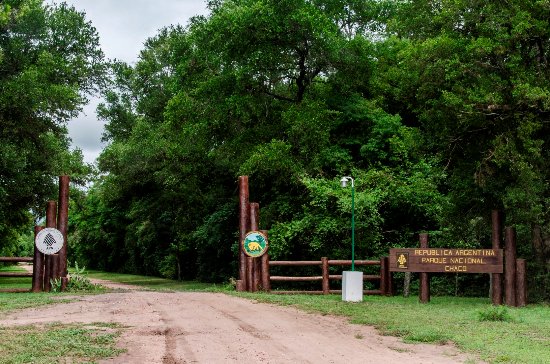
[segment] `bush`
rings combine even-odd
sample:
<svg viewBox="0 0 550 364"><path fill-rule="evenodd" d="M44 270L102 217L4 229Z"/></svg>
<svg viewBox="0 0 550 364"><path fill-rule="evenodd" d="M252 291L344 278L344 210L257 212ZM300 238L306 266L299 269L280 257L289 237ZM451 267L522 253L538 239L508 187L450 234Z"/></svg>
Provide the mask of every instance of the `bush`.
<svg viewBox="0 0 550 364"><path fill-rule="evenodd" d="M512 317L509 312L507 308L503 306L492 306L487 309L483 311L478 311L478 317L479 321L498 321L509 322L513 321Z"/></svg>
<svg viewBox="0 0 550 364"><path fill-rule="evenodd" d="M97 284L93 284L88 277L85 276L85 267L79 268L78 264L75 261L75 266L74 270L70 275L69 280L65 292L94 292L104 290L102 286ZM61 279L52 279L51 282L51 292L61 292Z"/></svg>

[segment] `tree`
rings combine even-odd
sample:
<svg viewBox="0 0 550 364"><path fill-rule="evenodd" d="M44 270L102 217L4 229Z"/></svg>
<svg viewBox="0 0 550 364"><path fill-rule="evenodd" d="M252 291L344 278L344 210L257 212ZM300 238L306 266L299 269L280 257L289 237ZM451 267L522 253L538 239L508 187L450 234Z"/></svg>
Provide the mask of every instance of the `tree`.
<svg viewBox="0 0 550 364"><path fill-rule="evenodd" d="M435 186L442 173L420 154L416 128L404 126L400 117L385 112L371 96L370 80L375 63L373 42L364 34L376 24L371 16L377 12L356 2L344 11L337 11L340 1L299 1L242 0L211 2L211 16L194 18L187 28L170 27L148 40L135 67L116 63L113 67L113 87L100 111L107 122L105 138L110 143L100 158L100 169L109 174L101 179L94 194L101 197L103 214L82 213L99 224L108 215L117 220L105 233L118 235L117 248L130 256L131 266L116 261L109 268L170 276L198 277L205 280L220 280L230 275L229 257L237 251L238 242L233 227L237 219L235 185L238 174L249 174L253 183L253 199L262 203L262 227L270 227L274 257L318 258L320 254L339 256L347 253L349 197L336 183L338 178L351 172L365 180L359 184L358 198L361 202L358 232L362 238L363 256L381 254L388 234L399 224L408 227L404 237L416 228L437 225L439 204L424 211L423 197L428 196L438 203L442 200ZM83 242L96 240L95 236L80 229L79 236ZM406 208L410 214L391 219L391 215ZM108 256L95 265L107 267ZM227 264L211 264L218 259L227 259ZM405 199L391 191L407 194Z"/></svg>
<svg viewBox="0 0 550 364"><path fill-rule="evenodd" d="M9 237L5 238L7 233L28 223L30 219L28 209L35 208L37 212L42 209L47 198L53 196L57 175L68 173L77 176L87 172L83 169L81 152L70 152L65 122L76 116L86 100L86 95L92 92L102 83L104 70L103 59L96 31L90 23L85 21L84 15L65 4L50 6L38 0L5 0L0 4L0 156L0 234L2 238L0 246L8 244Z"/></svg>
<svg viewBox="0 0 550 364"><path fill-rule="evenodd" d="M469 1L412 1L402 3L394 18L388 24L390 39L381 46L384 51L380 60L381 72L377 73L377 89L385 96L387 107L400 113L408 125L420 125L430 152L437 155L449 176L444 185L451 203L446 211L446 224L455 239L489 241L489 223L490 209L499 208L505 211L508 225L517 225L519 233L520 255L543 256L534 260L550 262L545 245L549 246L547 235L550 219L548 214L549 184L547 145L549 141L548 118L550 102L548 55L550 27L547 21L550 10L545 2L506 1L506 6L496 1L473 2ZM537 241L547 240L531 251L531 229L539 225ZM548 278L548 268L540 265Z"/></svg>

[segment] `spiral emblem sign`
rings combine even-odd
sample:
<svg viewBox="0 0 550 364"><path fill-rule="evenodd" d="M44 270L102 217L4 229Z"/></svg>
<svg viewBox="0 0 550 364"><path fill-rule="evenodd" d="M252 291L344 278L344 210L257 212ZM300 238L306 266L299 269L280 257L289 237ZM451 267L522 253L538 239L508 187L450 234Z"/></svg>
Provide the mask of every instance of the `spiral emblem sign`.
<svg viewBox="0 0 550 364"><path fill-rule="evenodd" d="M259 257L266 253L268 248L268 241L266 235L259 231L251 231L246 234L244 239L242 242L242 248L246 255L253 257Z"/></svg>
<svg viewBox="0 0 550 364"><path fill-rule="evenodd" d="M45 228L38 233L36 237L35 244L38 250L43 253L49 255L55 254L60 251L63 246L64 242L64 238L62 233L58 230L54 228Z"/></svg>

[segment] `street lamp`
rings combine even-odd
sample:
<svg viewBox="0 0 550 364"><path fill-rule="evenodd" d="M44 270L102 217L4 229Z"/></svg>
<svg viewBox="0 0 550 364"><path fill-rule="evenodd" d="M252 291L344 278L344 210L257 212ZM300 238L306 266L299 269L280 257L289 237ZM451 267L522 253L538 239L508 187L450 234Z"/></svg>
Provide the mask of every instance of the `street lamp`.
<svg viewBox="0 0 550 364"><path fill-rule="evenodd" d="M354 202L354 195L355 191L354 180L351 176L346 176L341 178L340 182L342 187L347 187L348 183L351 182L352 217L351 223L352 231L352 266L351 271L342 271L342 301L359 302L363 300L363 271L355 271L355 241Z"/></svg>
<svg viewBox="0 0 550 364"><path fill-rule="evenodd" d="M352 212L351 226L352 230L352 266L351 270L354 271L354 248L355 244L354 239L355 234L354 232L355 228L354 217L354 180L352 177L348 176L343 176L340 181L343 188L346 188L349 181L350 182L351 180L351 198L352 208L351 206Z"/></svg>

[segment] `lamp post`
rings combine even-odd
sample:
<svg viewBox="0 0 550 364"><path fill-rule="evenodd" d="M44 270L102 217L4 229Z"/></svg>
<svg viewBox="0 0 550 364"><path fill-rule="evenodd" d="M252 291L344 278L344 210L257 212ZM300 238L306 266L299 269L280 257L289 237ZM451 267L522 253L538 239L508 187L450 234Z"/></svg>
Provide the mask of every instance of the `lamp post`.
<svg viewBox="0 0 550 364"><path fill-rule="evenodd" d="M355 243L354 239L355 235L354 229L355 231L354 212L354 180L352 177L348 176L343 176L340 181L343 188L347 187L348 182L352 181L351 182L351 200L352 208L351 206L352 212L351 226L352 232L352 263L351 270L353 271L355 270L354 261L354 251Z"/></svg>
<svg viewBox="0 0 550 364"><path fill-rule="evenodd" d="M351 184L352 217L351 225L352 229L352 260L351 271L344 271L342 274L342 301L359 302L363 300L363 271L355 271L355 232L354 209L354 196L355 192L354 179L349 176L341 177L341 186L345 188L350 181Z"/></svg>

